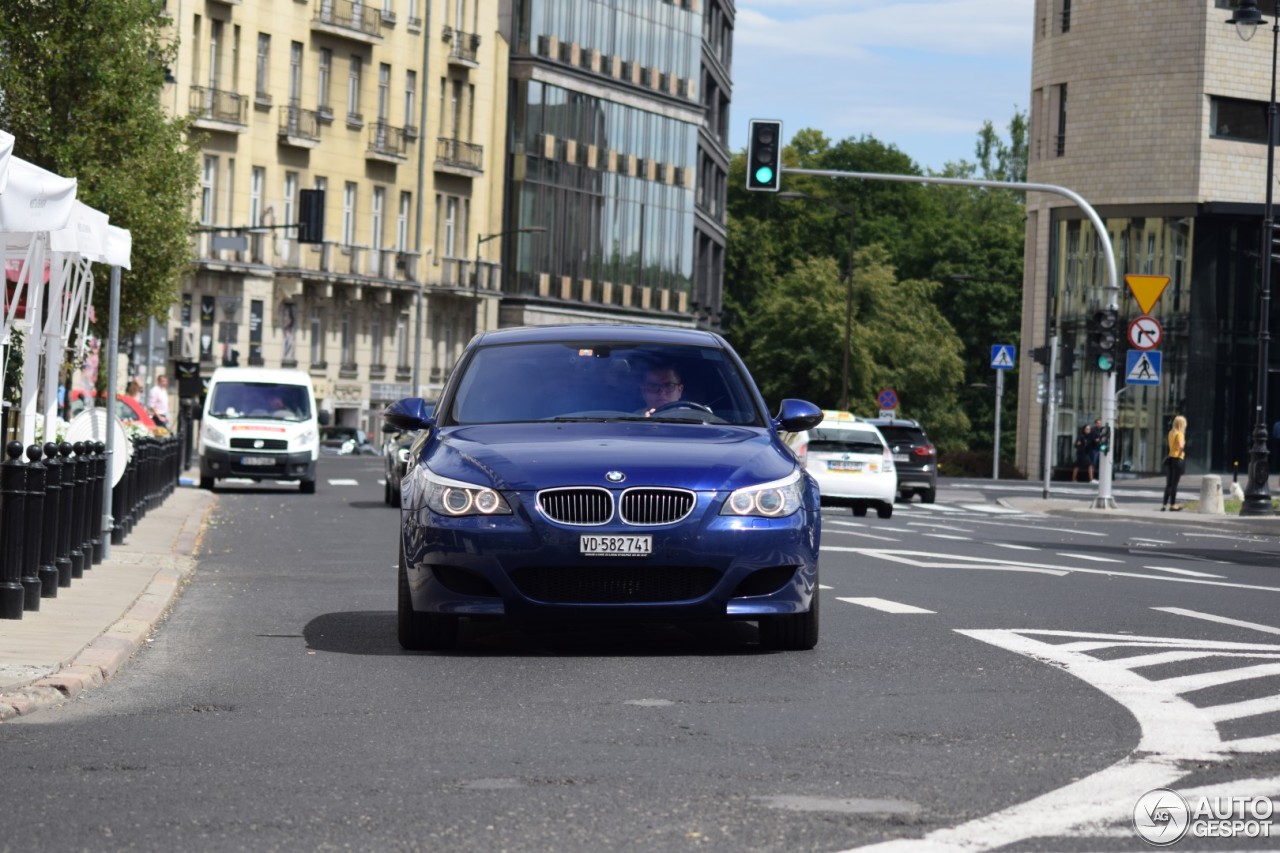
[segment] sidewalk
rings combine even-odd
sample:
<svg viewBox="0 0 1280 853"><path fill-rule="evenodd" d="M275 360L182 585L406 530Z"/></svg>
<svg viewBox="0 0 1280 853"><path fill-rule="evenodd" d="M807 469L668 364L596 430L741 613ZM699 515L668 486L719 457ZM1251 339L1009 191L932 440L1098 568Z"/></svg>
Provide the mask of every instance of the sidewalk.
<svg viewBox="0 0 1280 853"><path fill-rule="evenodd" d="M123 545L111 545L109 556L67 587L59 587L57 598L41 599L39 611L25 611L21 620L0 620L0 721L61 703L112 677L148 638L157 624L164 619L173 600L195 566L195 555L203 526L213 502L213 493L189 486L187 478L160 505L150 510L136 525Z"/></svg>
<svg viewBox="0 0 1280 853"><path fill-rule="evenodd" d="M1199 504L1203 475L1187 475L1181 479L1178 490L1179 503L1188 508L1178 512L1160 511L1165 482L1161 477L1114 480L1110 489L1115 508L1105 509L1093 507L1098 491L1097 484L1054 482L1050 484L1050 496L1000 498L999 503L1020 510L1076 517L1143 520L1220 530L1275 535L1280 534L1280 513L1270 516L1242 516L1237 513L1208 513L1193 509L1190 504ZM1232 480L1231 475L1218 475L1221 480L1224 500L1229 500ZM1088 489L1087 495L1078 494L1083 489ZM1073 494L1062 494L1068 488ZM1273 497L1280 497L1280 493L1273 492ZM1240 484L1243 489L1245 482L1242 477Z"/></svg>

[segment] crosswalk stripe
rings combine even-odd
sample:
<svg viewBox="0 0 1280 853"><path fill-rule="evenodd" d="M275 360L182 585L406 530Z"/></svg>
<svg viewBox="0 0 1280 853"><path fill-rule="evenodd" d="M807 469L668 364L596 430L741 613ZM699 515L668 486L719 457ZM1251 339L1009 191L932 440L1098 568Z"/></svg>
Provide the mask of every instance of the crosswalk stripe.
<svg viewBox="0 0 1280 853"><path fill-rule="evenodd" d="M837 600L878 610L885 612L897 614L935 614L935 611L925 609L876 597L838 597Z"/></svg>

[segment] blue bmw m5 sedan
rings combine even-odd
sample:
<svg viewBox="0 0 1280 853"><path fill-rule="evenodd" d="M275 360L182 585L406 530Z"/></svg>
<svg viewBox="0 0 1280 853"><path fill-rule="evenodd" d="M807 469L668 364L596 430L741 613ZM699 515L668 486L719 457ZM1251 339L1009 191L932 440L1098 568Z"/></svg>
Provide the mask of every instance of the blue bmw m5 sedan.
<svg viewBox="0 0 1280 853"><path fill-rule="evenodd" d="M649 622L753 620L764 649L810 650L818 641L819 489L778 437L818 425L823 413L809 402L785 398L772 418L742 360L716 333L672 328L586 324L497 330L477 335L466 348L436 406L414 397L395 402L383 414L389 427L420 431L401 483L401 525L398 588L398 639L406 650L454 648L463 618L502 616L515 624L626 619Z"/></svg>

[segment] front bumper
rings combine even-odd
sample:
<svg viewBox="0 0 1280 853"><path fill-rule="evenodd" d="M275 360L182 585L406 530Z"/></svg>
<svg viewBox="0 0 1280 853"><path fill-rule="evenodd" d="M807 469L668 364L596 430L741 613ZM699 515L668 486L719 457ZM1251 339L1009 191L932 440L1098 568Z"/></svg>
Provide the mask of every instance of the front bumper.
<svg viewBox="0 0 1280 853"><path fill-rule="evenodd" d="M272 479L313 481L316 475L316 463L309 451L286 452L255 450L232 450L202 447L200 458L200 473L202 478L247 478L255 480ZM270 460L269 464L246 463L246 459Z"/></svg>
<svg viewBox="0 0 1280 853"><path fill-rule="evenodd" d="M809 508L780 519L718 516L720 502L701 499L695 512L682 523L647 528L617 524L587 527L555 524L542 517L532 519L518 507L512 516L445 518L427 509L407 510L401 516L410 594L416 611L475 616L505 616L520 621L618 619L664 621L742 619L807 611L816 589L821 516ZM642 557L588 557L578 553L581 535L652 535L652 553Z"/></svg>

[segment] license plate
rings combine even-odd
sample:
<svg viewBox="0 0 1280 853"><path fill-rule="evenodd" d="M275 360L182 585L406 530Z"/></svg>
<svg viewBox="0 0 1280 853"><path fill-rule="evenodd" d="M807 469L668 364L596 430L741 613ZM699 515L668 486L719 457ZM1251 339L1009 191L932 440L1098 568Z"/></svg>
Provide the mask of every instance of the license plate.
<svg viewBox="0 0 1280 853"><path fill-rule="evenodd" d="M908 454L904 453L894 453L893 456L894 461L899 462L907 462L909 458Z"/></svg>
<svg viewBox="0 0 1280 853"><path fill-rule="evenodd" d="M276 460L272 457L242 457L240 461L242 465L249 466L275 466Z"/></svg>
<svg viewBox="0 0 1280 853"><path fill-rule="evenodd" d="M856 461L828 461L827 465L829 471L848 472L857 473L863 471L863 463Z"/></svg>
<svg viewBox="0 0 1280 853"><path fill-rule="evenodd" d="M580 535L580 554L584 556L648 556L652 551L652 537L648 535Z"/></svg>

